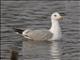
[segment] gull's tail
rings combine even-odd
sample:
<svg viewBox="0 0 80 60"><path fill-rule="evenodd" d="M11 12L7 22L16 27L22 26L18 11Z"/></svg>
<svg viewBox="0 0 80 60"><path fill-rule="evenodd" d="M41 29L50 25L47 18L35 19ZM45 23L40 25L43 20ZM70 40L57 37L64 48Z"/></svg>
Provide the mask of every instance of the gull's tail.
<svg viewBox="0 0 80 60"><path fill-rule="evenodd" d="M24 30L16 28L13 28L13 30L19 34L23 34L22 33Z"/></svg>

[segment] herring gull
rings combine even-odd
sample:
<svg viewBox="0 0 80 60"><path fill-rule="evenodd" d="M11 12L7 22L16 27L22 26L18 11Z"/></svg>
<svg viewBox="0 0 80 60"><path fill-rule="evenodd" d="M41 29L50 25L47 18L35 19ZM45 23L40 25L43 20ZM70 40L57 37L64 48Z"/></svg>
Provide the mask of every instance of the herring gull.
<svg viewBox="0 0 80 60"><path fill-rule="evenodd" d="M30 39L36 41L40 41L49 40L47 41L57 40L61 39L62 35L61 30L59 23L60 20L63 20L63 17L64 13L62 13L54 12L51 16L51 21L52 25L51 23L51 28L47 30L48 29L42 30L38 29L40 30L27 29L24 30L20 29L14 28L14 31L22 35L23 37L24 35L24 38Z"/></svg>

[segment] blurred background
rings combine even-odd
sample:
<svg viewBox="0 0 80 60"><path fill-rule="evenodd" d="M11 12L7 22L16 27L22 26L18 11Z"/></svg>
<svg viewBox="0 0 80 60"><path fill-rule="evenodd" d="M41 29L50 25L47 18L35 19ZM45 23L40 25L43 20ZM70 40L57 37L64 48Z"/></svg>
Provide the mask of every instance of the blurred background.
<svg viewBox="0 0 80 60"><path fill-rule="evenodd" d="M49 29L51 24L50 17L52 13L56 11L59 12L63 12L67 15L63 18L65 19L61 22L60 23L62 29L63 37L61 41L58 42L60 42L61 52L62 50L61 55L61 60L80 60L80 1L1 1L1 55L0 59L3 60L10 60L10 53L9 49L11 49L13 47L17 47L19 51L19 59L23 58L22 57L22 52L21 54L22 46L22 40L23 38L19 35L18 35L13 31L12 27L14 27L24 29L28 28L43 29ZM34 56L28 55L27 53L27 58L25 59L30 60L40 60L40 59L42 60L41 58L46 58L46 59L42 59L45 60L51 60L47 58L49 58L50 57L45 57L49 55L47 54L43 56L38 54L39 55L36 55L33 53ZM43 49L40 47L42 47L48 44L46 43L47 44L42 44L42 46L39 46L40 48L37 49ZM44 53L43 52L47 53L49 53L44 51L42 52L38 52L40 53ZM29 47L28 50L30 50ZM32 51L35 52L35 50ZM47 48L49 47L45 47Z"/></svg>

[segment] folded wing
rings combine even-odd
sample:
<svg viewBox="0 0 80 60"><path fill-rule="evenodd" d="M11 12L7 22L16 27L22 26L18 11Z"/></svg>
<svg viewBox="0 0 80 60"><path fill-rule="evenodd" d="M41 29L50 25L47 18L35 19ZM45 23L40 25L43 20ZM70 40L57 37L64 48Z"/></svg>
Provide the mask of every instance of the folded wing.
<svg viewBox="0 0 80 60"><path fill-rule="evenodd" d="M29 30L31 31L27 31L24 35L24 36L33 40L41 40L39 41L43 40L47 40L50 39L53 35L50 31L46 30Z"/></svg>

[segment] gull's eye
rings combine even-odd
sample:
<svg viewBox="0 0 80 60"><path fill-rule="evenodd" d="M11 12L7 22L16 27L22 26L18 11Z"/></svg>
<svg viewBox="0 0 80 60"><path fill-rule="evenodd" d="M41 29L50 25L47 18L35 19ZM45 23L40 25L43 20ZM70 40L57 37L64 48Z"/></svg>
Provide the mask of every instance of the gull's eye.
<svg viewBox="0 0 80 60"><path fill-rule="evenodd" d="M53 15L56 17L58 15Z"/></svg>

